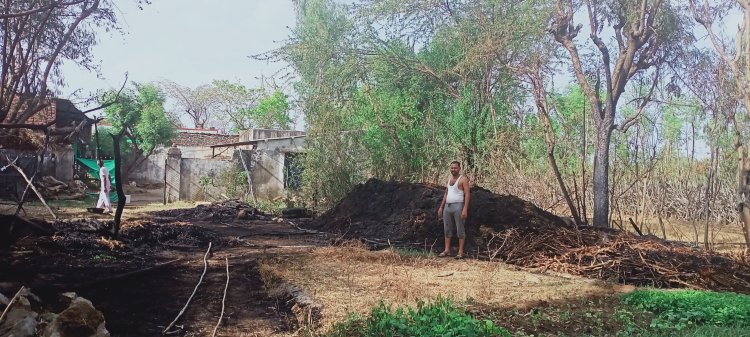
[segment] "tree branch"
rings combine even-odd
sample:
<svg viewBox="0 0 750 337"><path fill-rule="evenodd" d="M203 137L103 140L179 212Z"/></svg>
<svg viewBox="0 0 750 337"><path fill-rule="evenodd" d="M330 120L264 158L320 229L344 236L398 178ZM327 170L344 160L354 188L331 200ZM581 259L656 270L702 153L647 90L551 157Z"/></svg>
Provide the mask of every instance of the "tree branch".
<svg viewBox="0 0 750 337"><path fill-rule="evenodd" d="M659 81L659 72L657 69L657 72L654 76L652 83L646 96L642 98L637 111L634 115L627 119L619 126L615 125L616 129L622 132L625 132L640 119L648 103L651 102L652 96Z"/></svg>
<svg viewBox="0 0 750 337"><path fill-rule="evenodd" d="M4 13L0 14L0 19L6 19L32 15L38 13L45 11L50 10L57 7L62 7L69 6L82 3L87 0L75 0L77 1L68 2L54 1L48 5L32 9L19 12L11 13Z"/></svg>

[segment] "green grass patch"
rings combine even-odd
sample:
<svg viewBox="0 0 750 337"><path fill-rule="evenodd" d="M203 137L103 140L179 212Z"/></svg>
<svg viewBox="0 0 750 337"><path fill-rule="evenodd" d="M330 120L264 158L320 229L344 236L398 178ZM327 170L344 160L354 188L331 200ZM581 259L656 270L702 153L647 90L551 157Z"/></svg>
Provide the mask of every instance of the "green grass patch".
<svg viewBox="0 0 750 337"><path fill-rule="evenodd" d="M283 209L287 208L286 202L282 201L275 201L260 199L257 200L257 202L253 201L249 196L246 201L246 202L253 207L266 214L277 216L281 215Z"/></svg>
<svg viewBox="0 0 750 337"><path fill-rule="evenodd" d="M701 326L696 326L677 331L657 330L643 330L637 333L629 335L621 335L628 337L746 337L750 336L750 331L747 326L734 325L732 326L718 326L705 325Z"/></svg>
<svg viewBox="0 0 750 337"><path fill-rule="evenodd" d="M646 289L627 294L590 298L579 298L556 302L547 302L523 308L493 307L475 306L471 313L477 318L489 319L518 337L541 336L566 336L661 337L750 337L750 296L741 294L683 290L664 290Z"/></svg>
<svg viewBox="0 0 750 337"><path fill-rule="evenodd" d="M624 304L653 313L655 317L651 322L651 327L657 328L680 329L696 326L708 325L715 326L733 326L739 324L750 329L750 296L732 293L723 293L704 291L685 290L673 291L647 290L639 290L622 296L622 300Z"/></svg>
<svg viewBox="0 0 750 337"><path fill-rule="evenodd" d="M456 337L505 336L510 337L511 335L507 330L499 327L489 320L479 320L474 318L461 309L456 307L449 299L438 298L433 303L418 302L416 308L408 307L401 307L394 309L382 302L377 306L373 308L368 318L353 316L342 323L336 325L327 336L332 337L346 336L359 337L411 336L420 337Z"/></svg>

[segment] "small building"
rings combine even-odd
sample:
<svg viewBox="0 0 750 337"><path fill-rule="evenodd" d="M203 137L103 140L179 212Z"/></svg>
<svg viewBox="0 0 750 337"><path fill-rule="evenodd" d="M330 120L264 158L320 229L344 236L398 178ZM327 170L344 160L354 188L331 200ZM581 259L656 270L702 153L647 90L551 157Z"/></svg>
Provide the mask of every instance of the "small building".
<svg viewBox="0 0 750 337"><path fill-rule="evenodd" d="M74 154L73 147L78 146L87 146L91 139L91 129L89 125L93 124L94 120L88 117L69 100L57 98L51 98L45 107L28 118L24 124L43 126L52 124L49 129L50 137L47 154L43 164L43 174L52 176L64 182L72 181L74 169ZM39 149L43 148L44 140L44 132L39 130L29 131L21 131L13 134L7 133L0 135L0 150L13 151L21 155L35 156Z"/></svg>
<svg viewBox="0 0 750 337"><path fill-rule="evenodd" d="M285 130L251 129L240 134L241 141L211 146L215 153L231 148L238 150L241 155L240 159L250 172L254 192L258 198L273 200L284 196L288 193L295 193L301 186L301 176L303 168L301 159L305 152L305 133L301 131Z"/></svg>
<svg viewBox="0 0 750 337"><path fill-rule="evenodd" d="M246 130L238 135L224 135L213 129L190 129L180 128L172 142L171 146L158 149L154 154L130 175L130 179L139 185L148 184L164 184L166 193L165 199L169 201L180 200L194 200L223 199L231 196L219 188L219 181L229 173L241 180L241 172L249 171L255 198L270 200L281 198L298 190L301 185L301 157L304 153L305 132L289 130L255 129Z"/></svg>

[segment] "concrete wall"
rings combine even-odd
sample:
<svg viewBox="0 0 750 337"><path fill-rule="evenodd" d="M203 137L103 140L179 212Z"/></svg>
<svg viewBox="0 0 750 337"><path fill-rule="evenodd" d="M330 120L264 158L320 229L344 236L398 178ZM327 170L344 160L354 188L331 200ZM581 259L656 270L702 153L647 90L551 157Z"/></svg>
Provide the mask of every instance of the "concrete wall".
<svg viewBox="0 0 750 337"><path fill-rule="evenodd" d="M258 143L253 151L245 151L252 154L250 167L254 190L258 198L269 199L284 196L285 192L284 179L284 171L285 155L288 153L298 153L303 151L305 137L289 138L289 139L263 141Z"/></svg>
<svg viewBox="0 0 750 337"><path fill-rule="evenodd" d="M164 182L164 165L168 148L160 147L145 161L138 166L130 175L130 179L138 184L159 184ZM196 146L194 147L178 147L182 154L183 159L212 159L212 149L208 147ZM232 158L233 149L219 148L215 151L218 153L226 149L226 151L216 157L218 160L228 160Z"/></svg>
<svg viewBox="0 0 750 337"><path fill-rule="evenodd" d="M243 130L240 134L239 142L246 141L264 139L297 136L302 136L306 133L302 131L290 130L261 129L251 129L247 130Z"/></svg>
<svg viewBox="0 0 750 337"><path fill-rule="evenodd" d="M156 150L151 156L132 171L129 177L130 180L135 182L140 185L149 184L164 184L164 168L167 150L163 148L161 148Z"/></svg>
<svg viewBox="0 0 750 337"><path fill-rule="evenodd" d="M74 169L73 171L74 161L74 154L71 146L66 148L58 150L54 152L55 156L54 177L59 180L64 182L68 182L73 181Z"/></svg>
<svg viewBox="0 0 750 337"><path fill-rule="evenodd" d="M181 165L180 199L184 200L199 201L206 200L225 199L221 195L224 191L209 184L206 191L202 190L205 188L200 184L202 177L209 177L215 180L221 172L229 169L237 163L233 160L211 159L182 158Z"/></svg>
<svg viewBox="0 0 750 337"><path fill-rule="evenodd" d="M272 199L285 196L284 176L286 155L290 153L298 153L303 152L305 137L296 137L294 138L258 141L253 150L237 150L230 148L216 158L212 158L210 148L200 147L179 147L182 153L180 168L180 188L179 195L181 200L203 200L220 199L222 191L210 185L205 193L200 183L202 177L213 177L215 182L220 173L237 165L240 169L244 169L240 160L240 151L250 171L253 182L253 187L257 197L263 199ZM130 178L140 184L160 184L164 182L164 166L167 151L163 148L154 154L131 174ZM225 149L218 147L217 152Z"/></svg>

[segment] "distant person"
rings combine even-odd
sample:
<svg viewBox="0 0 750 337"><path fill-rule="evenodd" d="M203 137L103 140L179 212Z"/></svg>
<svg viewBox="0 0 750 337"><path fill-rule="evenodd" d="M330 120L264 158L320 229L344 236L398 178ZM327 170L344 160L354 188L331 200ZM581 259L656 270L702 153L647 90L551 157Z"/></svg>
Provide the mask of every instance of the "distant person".
<svg viewBox="0 0 750 337"><path fill-rule="evenodd" d="M100 192L98 201L96 207L99 208L105 208L107 213L112 213L112 208L110 200L109 195L111 188L110 172L104 165L102 160L98 158L97 163L100 168L99 170L100 186Z"/></svg>
<svg viewBox="0 0 750 337"><path fill-rule="evenodd" d="M460 174L461 164L457 161L453 161L450 165L450 171L451 175L447 185L447 189L438 212L438 219L443 218L445 242L445 249L437 256L442 257L449 256L451 249L451 240L453 235L454 227L459 240L459 249L456 258L460 259L464 258L465 232L465 228L464 224L468 216L468 212L470 197L470 185L468 180Z"/></svg>

